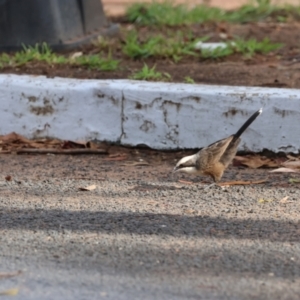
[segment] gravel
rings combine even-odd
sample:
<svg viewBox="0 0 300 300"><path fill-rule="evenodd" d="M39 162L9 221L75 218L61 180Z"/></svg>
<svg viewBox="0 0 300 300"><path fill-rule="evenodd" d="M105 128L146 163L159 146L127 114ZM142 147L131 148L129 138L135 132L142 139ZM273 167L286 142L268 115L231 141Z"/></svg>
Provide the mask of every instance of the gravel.
<svg viewBox="0 0 300 300"><path fill-rule="evenodd" d="M0 184L0 292L13 287L20 288L16 299L299 299L300 295L300 191L297 185L283 188L268 184L262 185L236 186L203 190L203 184L196 181L192 184L182 184L167 174L172 162L167 162L160 167L155 163L148 167L116 168L120 162L106 162L95 157L27 156L12 156L1 157L3 174ZM17 271L21 270L22 274L9 278L1 278L1 273ZM258 170L251 173L251 177L266 176L267 170ZM79 187L84 187L96 184L96 189L89 191L79 191ZM285 182L288 175L277 175L276 180ZM248 176L249 170L238 170L239 176ZM12 181L3 180L6 174L12 175ZM228 171L229 176L236 174L237 168ZM106 175L102 173L101 168L107 169Z"/></svg>

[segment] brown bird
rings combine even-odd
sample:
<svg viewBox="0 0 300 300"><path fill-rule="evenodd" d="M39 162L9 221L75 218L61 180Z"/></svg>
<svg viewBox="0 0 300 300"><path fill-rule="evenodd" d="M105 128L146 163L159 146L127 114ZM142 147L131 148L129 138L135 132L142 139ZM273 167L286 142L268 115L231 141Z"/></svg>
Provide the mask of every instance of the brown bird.
<svg viewBox="0 0 300 300"><path fill-rule="evenodd" d="M236 154L238 146L241 140L240 137L242 134L250 125L262 112L262 108L254 113L242 126L236 133L228 137L218 141L208 146L203 148L198 152L196 154L184 157L180 160L179 160L174 169L174 172L183 172L191 174L201 175L205 175L210 176L214 180L214 184L207 186L209 187L220 181L224 171L228 166L231 162Z"/></svg>

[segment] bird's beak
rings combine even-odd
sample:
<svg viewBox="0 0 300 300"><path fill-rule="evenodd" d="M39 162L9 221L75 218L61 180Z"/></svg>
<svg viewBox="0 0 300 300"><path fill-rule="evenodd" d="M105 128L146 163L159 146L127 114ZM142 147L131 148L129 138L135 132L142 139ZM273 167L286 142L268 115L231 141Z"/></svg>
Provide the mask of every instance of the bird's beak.
<svg viewBox="0 0 300 300"><path fill-rule="evenodd" d="M178 170L176 166L175 166L172 172L173 173L174 173Z"/></svg>

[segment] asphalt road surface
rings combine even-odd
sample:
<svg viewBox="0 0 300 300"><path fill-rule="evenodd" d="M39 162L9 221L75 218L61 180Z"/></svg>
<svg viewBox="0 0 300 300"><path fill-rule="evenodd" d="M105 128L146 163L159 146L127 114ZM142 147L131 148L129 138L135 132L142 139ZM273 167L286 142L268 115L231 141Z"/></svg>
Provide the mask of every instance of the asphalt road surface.
<svg viewBox="0 0 300 300"><path fill-rule="evenodd" d="M219 187L203 190L203 179L186 176L172 177L170 171L178 154L141 153L138 149L123 160L112 161L103 156L32 156L0 155L1 171L0 192L0 292L17 293L14 299L180 299L300 299L300 195L299 184L288 184L290 174L270 174L267 169L254 170L232 167L225 174L224 181L232 179L267 179L266 184L242 186ZM97 186L90 191L78 190L91 185ZM177 182L181 179L192 180L192 184ZM4 180L8 174L13 180ZM5 300L13 297L1 296Z"/></svg>

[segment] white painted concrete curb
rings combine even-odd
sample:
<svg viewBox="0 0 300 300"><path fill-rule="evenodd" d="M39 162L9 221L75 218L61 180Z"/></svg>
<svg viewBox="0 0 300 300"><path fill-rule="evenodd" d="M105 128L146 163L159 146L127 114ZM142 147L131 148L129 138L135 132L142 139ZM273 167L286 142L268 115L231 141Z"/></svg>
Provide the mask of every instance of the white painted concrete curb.
<svg viewBox="0 0 300 300"><path fill-rule="evenodd" d="M264 112L243 135L240 150L260 151L265 148L273 151L298 152L300 148L300 90L250 87L217 86L146 82L125 80L84 80L61 78L50 79L43 76L22 76L0 74L0 92L1 106L0 115L1 135L14 131L29 138L44 137L54 137L62 139L81 140L95 139L135 146L142 144L158 149L197 148L202 147L235 132L248 116L261 107L265 108Z"/></svg>

